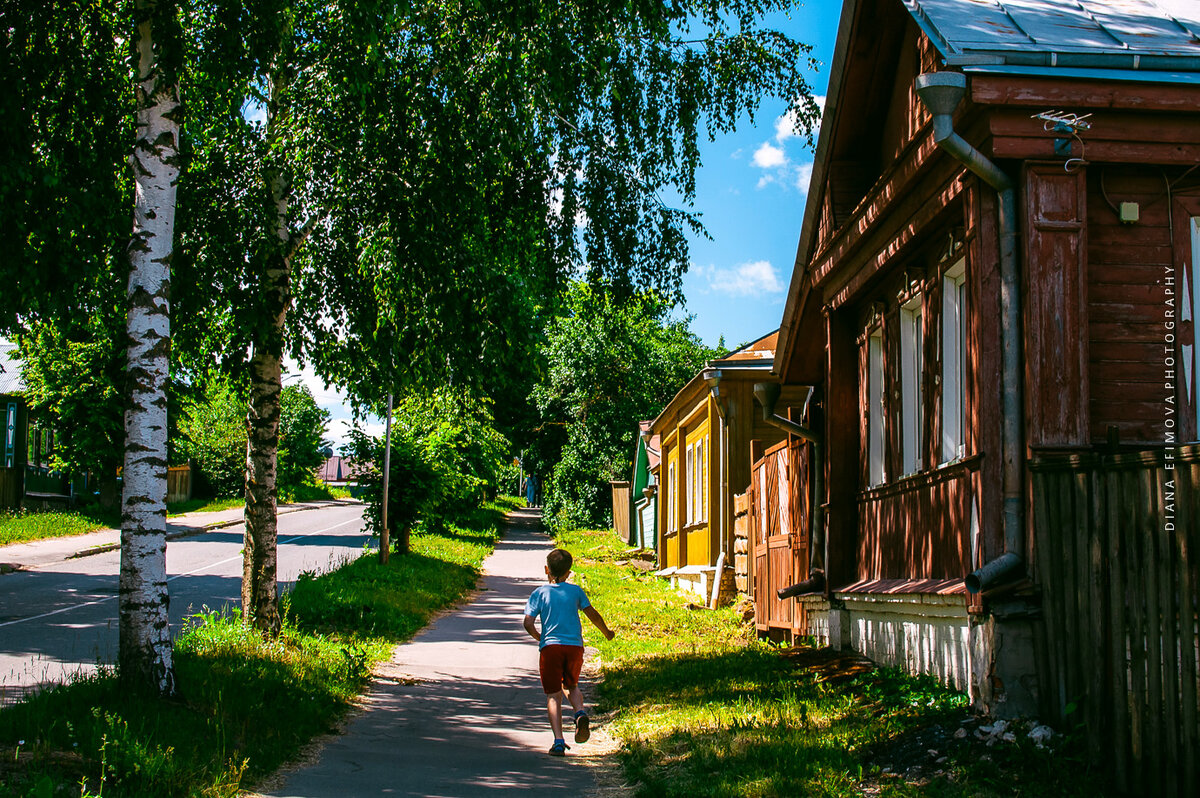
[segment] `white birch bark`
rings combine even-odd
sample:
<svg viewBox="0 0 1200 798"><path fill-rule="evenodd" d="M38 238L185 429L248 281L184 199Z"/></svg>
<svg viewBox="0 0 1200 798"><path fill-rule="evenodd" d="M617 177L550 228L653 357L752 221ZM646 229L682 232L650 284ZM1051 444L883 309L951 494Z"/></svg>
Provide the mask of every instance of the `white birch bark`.
<svg viewBox="0 0 1200 798"><path fill-rule="evenodd" d="M170 265L173 243L178 165L179 126L176 117L179 107L177 87L162 82L155 51L151 16L154 0L138 0L137 48L138 58L136 140L130 162L135 178L135 202L132 237L129 247L130 269L127 296L127 399L125 415L126 438L123 473L118 671L122 678L169 695L175 691L169 623L166 574L167 392L170 343L169 307Z"/></svg>
<svg viewBox="0 0 1200 798"><path fill-rule="evenodd" d="M246 465L242 598L243 620L269 635L276 635L281 629L277 575L277 463L282 382L281 378L284 326L291 299L290 288L291 261L298 244L289 229L289 183L279 171L268 170L268 184L275 210L276 247L267 263L264 284L264 308L272 324L262 339L255 341L250 366L250 393L247 419L248 431ZM279 112L278 83L272 80L268 109L267 135L270 140L277 135L276 125Z"/></svg>

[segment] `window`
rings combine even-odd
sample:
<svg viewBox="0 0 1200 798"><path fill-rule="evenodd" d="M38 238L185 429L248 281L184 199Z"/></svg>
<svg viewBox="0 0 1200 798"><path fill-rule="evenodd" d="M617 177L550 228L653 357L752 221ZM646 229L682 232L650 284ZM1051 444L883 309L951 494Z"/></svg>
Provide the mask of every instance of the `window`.
<svg viewBox="0 0 1200 798"><path fill-rule="evenodd" d="M707 436L704 436L686 446L685 463L685 495L686 525L701 523L708 520L708 487L707 483L708 471L706 458L707 444Z"/></svg>
<svg viewBox="0 0 1200 798"><path fill-rule="evenodd" d="M668 464L667 491L666 497L667 511L667 531L672 532L676 530L678 501L677 484L676 463L675 459L671 459Z"/></svg>
<svg viewBox="0 0 1200 798"><path fill-rule="evenodd" d="M921 443L922 419L922 355L923 339L922 316L922 298L919 294L901 306L900 315L900 362L901 384L902 448L902 473L906 475L915 473L922 468Z"/></svg>
<svg viewBox="0 0 1200 798"><path fill-rule="evenodd" d="M695 472L694 445L686 445L686 495L685 499L686 503L686 516L685 525L689 525L693 523L694 519L695 501Z"/></svg>
<svg viewBox="0 0 1200 798"><path fill-rule="evenodd" d="M945 463L963 457L965 453L965 428L966 342L966 289L965 260L960 259L944 274L942 286L942 421L941 462Z"/></svg>
<svg viewBox="0 0 1200 798"><path fill-rule="evenodd" d="M884 438L882 332L878 328L869 334L867 363L868 381L868 481L870 486L881 485L885 478L884 459Z"/></svg>

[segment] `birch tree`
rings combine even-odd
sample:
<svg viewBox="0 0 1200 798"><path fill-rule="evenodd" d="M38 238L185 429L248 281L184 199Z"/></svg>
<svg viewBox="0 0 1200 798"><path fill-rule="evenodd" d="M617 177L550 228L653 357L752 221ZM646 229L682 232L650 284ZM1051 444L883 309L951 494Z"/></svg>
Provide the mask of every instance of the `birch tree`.
<svg viewBox="0 0 1200 798"><path fill-rule="evenodd" d="M136 81L136 139L129 163L134 173L135 193L132 234L128 249L130 267L127 294L127 387L122 506L118 673L132 683L148 685L163 695L176 692L169 625L166 568L167 404L166 395L170 350L170 268L174 236L177 180L179 176L179 92L161 53L169 50L175 10L172 3L137 0L135 21Z"/></svg>
<svg viewBox="0 0 1200 798"><path fill-rule="evenodd" d="M805 47L759 25L762 14L788 8L787 0L605 4L550 0L517 3L245 1L196 16L197 63L187 140L195 152L186 207L185 305L206 314L205 332L183 342L194 352L222 352L224 367L247 370L251 385L243 607L248 620L268 633L278 629L274 549L280 359L284 353L313 362L321 375L350 388L366 404L388 395L450 383L488 393L525 368L567 275L582 275L620 291L653 286L676 295L687 260L685 230L703 230L689 204L699 163L698 136L730 129L768 95L791 99L802 123L816 119L804 76ZM263 110L265 122L247 121L247 108Z"/></svg>

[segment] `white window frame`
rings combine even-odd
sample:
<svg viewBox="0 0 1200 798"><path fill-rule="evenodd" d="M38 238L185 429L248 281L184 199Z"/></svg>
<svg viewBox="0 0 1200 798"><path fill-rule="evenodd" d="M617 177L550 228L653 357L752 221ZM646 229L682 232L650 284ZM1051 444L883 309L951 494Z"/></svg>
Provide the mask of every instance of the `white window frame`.
<svg viewBox="0 0 1200 798"><path fill-rule="evenodd" d="M677 512L678 506L677 483L677 457L668 461L667 511L667 532L674 532L677 528Z"/></svg>
<svg viewBox="0 0 1200 798"><path fill-rule="evenodd" d="M922 446L923 412L922 380L923 358L923 295L919 293L900 306L901 437L902 475L916 474L923 468Z"/></svg>
<svg viewBox="0 0 1200 798"><path fill-rule="evenodd" d="M694 444L686 444L685 449L685 488L686 492L685 501L685 526L690 526L694 521L695 496L694 485L695 471Z"/></svg>
<svg viewBox="0 0 1200 798"><path fill-rule="evenodd" d="M707 460L708 452L708 437L707 435L698 440L698 445L700 469L700 507L699 520L703 522L708 522L708 492L709 494L708 476L709 472Z"/></svg>
<svg viewBox="0 0 1200 798"><path fill-rule="evenodd" d="M960 259L944 273L942 284L942 325L941 403L942 419L940 461L945 464L966 455L965 390L967 376L966 357L967 320L965 259Z"/></svg>
<svg viewBox="0 0 1200 798"><path fill-rule="evenodd" d="M883 403L884 394L883 375L883 343L882 330L877 328L869 332L867 344L868 348L867 362L868 400L867 417L868 435L868 485L872 487L882 484L886 477L884 450L885 421Z"/></svg>

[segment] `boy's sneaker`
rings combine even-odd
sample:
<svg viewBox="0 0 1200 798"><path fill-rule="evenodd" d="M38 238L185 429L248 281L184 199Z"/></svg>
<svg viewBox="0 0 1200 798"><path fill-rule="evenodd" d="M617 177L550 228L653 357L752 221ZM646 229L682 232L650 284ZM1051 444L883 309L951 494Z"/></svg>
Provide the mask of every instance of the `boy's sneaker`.
<svg viewBox="0 0 1200 798"><path fill-rule="evenodd" d="M568 747L564 741L559 740L554 742L548 752L551 756L564 756Z"/></svg>
<svg viewBox="0 0 1200 798"><path fill-rule="evenodd" d="M586 713L581 711L575 714L575 731L574 740L578 743L584 743L590 738L590 722L589 717Z"/></svg>

